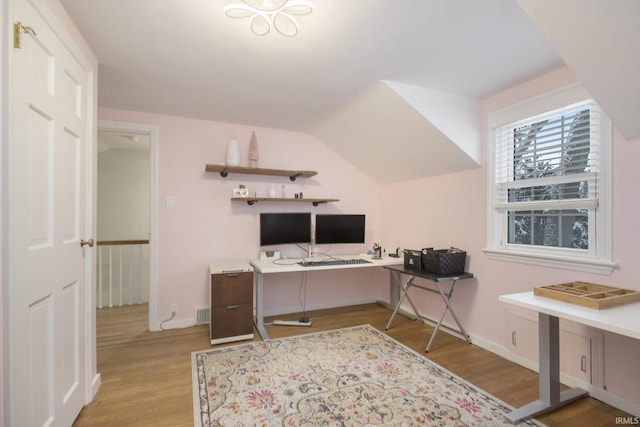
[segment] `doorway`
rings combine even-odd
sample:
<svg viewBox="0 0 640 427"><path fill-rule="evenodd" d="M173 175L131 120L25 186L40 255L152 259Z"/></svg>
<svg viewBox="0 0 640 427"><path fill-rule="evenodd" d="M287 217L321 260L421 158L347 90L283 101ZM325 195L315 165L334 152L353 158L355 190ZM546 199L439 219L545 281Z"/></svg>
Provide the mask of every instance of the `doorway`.
<svg viewBox="0 0 640 427"><path fill-rule="evenodd" d="M98 245L96 289L96 305L98 309L133 304L148 303L148 330L154 330L156 323L156 277L155 273L156 247L156 209L157 127L123 122L98 121L98 153L97 180L98 218L97 223Z"/></svg>

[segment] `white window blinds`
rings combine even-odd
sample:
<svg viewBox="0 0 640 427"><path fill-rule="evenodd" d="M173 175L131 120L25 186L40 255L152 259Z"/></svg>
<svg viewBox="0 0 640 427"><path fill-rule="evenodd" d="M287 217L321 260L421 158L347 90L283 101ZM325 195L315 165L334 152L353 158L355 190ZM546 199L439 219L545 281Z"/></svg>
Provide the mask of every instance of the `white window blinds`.
<svg viewBox="0 0 640 427"><path fill-rule="evenodd" d="M598 185L600 133L599 124L600 109L594 101L590 99L528 118L507 123L494 128L495 154L496 208L506 210L561 209L594 208L598 201Z"/></svg>

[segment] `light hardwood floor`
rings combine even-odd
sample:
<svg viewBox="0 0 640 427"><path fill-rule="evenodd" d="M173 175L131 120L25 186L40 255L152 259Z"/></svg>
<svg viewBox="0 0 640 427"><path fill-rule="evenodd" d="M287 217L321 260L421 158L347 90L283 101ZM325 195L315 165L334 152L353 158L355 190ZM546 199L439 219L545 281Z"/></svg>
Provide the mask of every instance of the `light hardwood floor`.
<svg viewBox="0 0 640 427"><path fill-rule="evenodd" d="M101 386L92 403L84 408L74 424L75 427L122 426L193 426L193 413L190 352L209 348L208 326L196 326L191 328L153 332L147 331L147 305L138 305L98 310L97 317L97 343L98 371L101 375ZM397 315L388 335L506 402L517 407L537 398L537 374L442 331L437 336L429 353L423 352L433 327ZM390 310L375 304L317 311L308 313L313 323L312 327L267 326L268 333L273 338L367 324L383 331L390 315ZM551 413L538 417L540 421L550 426L616 426L616 417L628 417L628 414L592 398L586 397ZM285 317L296 320L296 314ZM256 331L256 340L260 339Z"/></svg>

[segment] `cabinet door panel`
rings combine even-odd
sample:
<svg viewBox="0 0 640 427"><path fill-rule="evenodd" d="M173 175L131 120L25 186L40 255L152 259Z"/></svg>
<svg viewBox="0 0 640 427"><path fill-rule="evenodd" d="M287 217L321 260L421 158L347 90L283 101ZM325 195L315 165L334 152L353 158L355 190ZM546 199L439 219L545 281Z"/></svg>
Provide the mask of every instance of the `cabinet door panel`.
<svg viewBox="0 0 640 427"><path fill-rule="evenodd" d="M508 331L507 342L509 348L515 353L531 361L537 361L539 356L538 351L538 327L537 320L534 313L508 309L507 312Z"/></svg>
<svg viewBox="0 0 640 427"><path fill-rule="evenodd" d="M252 299L253 273L249 272L244 273L222 274L215 274L211 276L212 283L211 290L211 306L222 306L232 304L252 303Z"/></svg>
<svg viewBox="0 0 640 427"><path fill-rule="evenodd" d="M565 330L560 330L560 371L573 377L581 380L587 383L591 383L591 340L587 337L574 333L569 332Z"/></svg>
<svg viewBox="0 0 640 427"><path fill-rule="evenodd" d="M253 333L252 304L231 304L227 306L218 306L213 308L211 312L211 339L215 339L229 337L251 334Z"/></svg>
<svg viewBox="0 0 640 427"><path fill-rule="evenodd" d="M603 336L601 332L582 325L567 321L560 320L560 373L582 382L600 387L604 385L603 374ZM539 357L538 350L538 324L537 313L515 307L508 307L506 311L507 327L505 340L508 348L515 355L528 361L537 361Z"/></svg>
<svg viewBox="0 0 640 427"><path fill-rule="evenodd" d="M560 362L561 372L565 373L572 377L593 385L599 387L604 387L604 349L603 345L604 339L602 332L574 322L560 320L560 350L561 358Z"/></svg>

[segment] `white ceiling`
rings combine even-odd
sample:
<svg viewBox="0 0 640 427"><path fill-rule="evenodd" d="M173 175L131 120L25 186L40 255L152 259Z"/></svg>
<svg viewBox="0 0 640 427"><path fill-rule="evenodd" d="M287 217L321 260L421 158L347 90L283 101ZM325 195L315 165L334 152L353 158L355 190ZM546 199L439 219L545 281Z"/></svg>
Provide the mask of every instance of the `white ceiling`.
<svg viewBox="0 0 640 427"><path fill-rule="evenodd" d="M285 38L273 32L261 38L250 33L247 21L225 17L223 7L238 0L60 0L99 60L99 106L159 113L311 133L382 184L478 166L477 140L457 140L442 128L437 117L416 118L416 113L425 114L417 105L437 109L436 101L448 95L464 100L467 107L503 89L564 65L560 56L514 0L314 0L315 12L299 18L300 32L296 38ZM425 151L424 144L449 144L443 149L425 148L429 152L443 151L442 157L410 163L392 154L398 146ZM401 92L413 86L425 99L409 101ZM389 172L384 178L376 174L382 153ZM372 138L354 138L360 130ZM382 81L395 93L380 89ZM405 130L416 129L414 137ZM387 145L379 151L370 149Z"/></svg>

